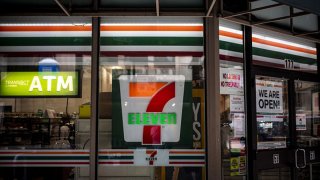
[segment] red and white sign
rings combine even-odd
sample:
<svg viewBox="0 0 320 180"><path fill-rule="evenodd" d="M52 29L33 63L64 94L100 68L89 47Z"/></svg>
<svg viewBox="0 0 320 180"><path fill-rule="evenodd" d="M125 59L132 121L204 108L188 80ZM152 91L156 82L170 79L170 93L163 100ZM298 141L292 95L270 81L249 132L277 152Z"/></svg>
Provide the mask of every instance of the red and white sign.
<svg viewBox="0 0 320 180"><path fill-rule="evenodd" d="M140 142L144 145L160 145L164 142L178 142L180 139L181 121L185 80L185 76L181 75L122 75L119 77L121 93L121 101L123 125L124 139L127 142Z"/></svg>
<svg viewBox="0 0 320 180"><path fill-rule="evenodd" d="M242 70L238 70L231 68L220 68L220 94L228 94L243 95L243 72Z"/></svg>

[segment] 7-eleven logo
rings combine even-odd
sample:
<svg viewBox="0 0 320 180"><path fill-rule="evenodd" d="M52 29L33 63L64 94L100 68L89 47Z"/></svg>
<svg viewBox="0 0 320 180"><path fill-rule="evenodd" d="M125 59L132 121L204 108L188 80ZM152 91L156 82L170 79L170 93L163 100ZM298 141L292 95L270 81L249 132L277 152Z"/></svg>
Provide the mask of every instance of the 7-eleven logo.
<svg viewBox="0 0 320 180"><path fill-rule="evenodd" d="M124 132L124 138L126 142L140 142L144 145L160 145L164 142L178 142L180 139L180 133L182 112L184 88L185 77L182 75L121 75L119 78L120 82L122 115Z"/></svg>

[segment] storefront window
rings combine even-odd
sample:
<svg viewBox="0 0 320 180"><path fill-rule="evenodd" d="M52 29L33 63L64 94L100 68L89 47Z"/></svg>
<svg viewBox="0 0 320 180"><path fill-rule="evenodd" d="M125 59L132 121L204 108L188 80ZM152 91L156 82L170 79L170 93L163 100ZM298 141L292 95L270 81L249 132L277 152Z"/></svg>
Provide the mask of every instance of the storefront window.
<svg viewBox="0 0 320 180"><path fill-rule="evenodd" d="M204 74L203 37L203 24L202 19L164 18L116 18L102 19L101 33L100 84L100 104L99 159L99 178L146 179L205 179L205 120L204 111L205 105L204 86L205 78Z"/></svg>
<svg viewBox="0 0 320 180"><path fill-rule="evenodd" d="M236 25L226 21L220 20L219 35L220 48L219 52L220 58L220 102L221 132L222 170L224 178L233 179L241 179L245 178L246 172L246 125L244 101L244 87L243 64L243 33L240 25Z"/></svg>
<svg viewBox="0 0 320 180"><path fill-rule="evenodd" d="M317 56L316 47L315 43L307 42L306 40L274 32L272 32L258 28L253 28L252 43L253 47L252 51L253 55L253 64L258 65L277 68L298 71L302 71L312 73L317 73Z"/></svg>
<svg viewBox="0 0 320 180"><path fill-rule="evenodd" d="M16 19L15 24L5 23L6 19L1 19L0 30L0 75L1 79L0 94L0 179L53 179L76 179L79 175L79 167L89 167L89 148L87 144L89 136L90 122L89 104L90 100L91 69L91 23L90 19L82 18L77 19L56 17L48 18L21 18Z"/></svg>

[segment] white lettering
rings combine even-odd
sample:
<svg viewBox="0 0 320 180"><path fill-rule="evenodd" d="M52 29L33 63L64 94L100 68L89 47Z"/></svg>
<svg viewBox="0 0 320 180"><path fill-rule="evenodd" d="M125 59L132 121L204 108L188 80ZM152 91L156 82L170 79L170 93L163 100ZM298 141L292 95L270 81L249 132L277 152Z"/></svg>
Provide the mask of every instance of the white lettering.
<svg viewBox="0 0 320 180"><path fill-rule="evenodd" d="M57 87L57 91L61 91L61 86L63 89L67 89L69 86L69 91L73 91L73 87L72 76L67 76L66 82L65 80L64 82L63 76L58 76Z"/></svg>
<svg viewBox="0 0 320 180"><path fill-rule="evenodd" d="M32 81L30 86L29 91L33 91L34 89L38 89L38 91L42 91L42 88L39 77L38 76L34 76L33 80Z"/></svg>
<svg viewBox="0 0 320 180"><path fill-rule="evenodd" d="M51 91L52 87L52 80L57 78L54 76L43 76L43 79L47 80L47 91Z"/></svg>
<svg viewBox="0 0 320 180"><path fill-rule="evenodd" d="M198 129L199 128L200 130L200 122L194 122L193 125L193 130L195 134L193 134L193 140L195 141L199 141L201 138L201 134Z"/></svg>
<svg viewBox="0 0 320 180"><path fill-rule="evenodd" d="M194 116L194 121L198 121L198 114L200 106L200 103L197 103L196 108L195 105L194 103L192 104Z"/></svg>

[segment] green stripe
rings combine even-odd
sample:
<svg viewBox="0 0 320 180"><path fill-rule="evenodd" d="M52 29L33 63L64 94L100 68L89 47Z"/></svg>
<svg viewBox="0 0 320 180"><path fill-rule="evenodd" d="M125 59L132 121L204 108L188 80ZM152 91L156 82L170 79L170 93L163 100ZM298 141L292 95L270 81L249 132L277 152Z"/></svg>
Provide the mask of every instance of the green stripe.
<svg viewBox="0 0 320 180"><path fill-rule="evenodd" d="M0 46L60 46L80 46L91 45L91 37L1 37L0 40Z"/></svg>
<svg viewBox="0 0 320 180"><path fill-rule="evenodd" d="M89 156L2 156L1 155L0 160L89 160Z"/></svg>
<svg viewBox="0 0 320 180"><path fill-rule="evenodd" d="M275 51L265 49L254 47L253 48L253 55L255 55L270 58L282 60L286 59L290 59L294 61L295 62L299 63L312 65L316 64L316 60L311 58L301 56L292 54ZM243 45L238 44L220 40L220 49L237 52L242 53L243 51Z"/></svg>
<svg viewBox="0 0 320 180"><path fill-rule="evenodd" d="M134 159L134 157L132 156L99 156L99 159L102 160L110 160L108 159L113 160L126 159L126 160L130 159Z"/></svg>
<svg viewBox="0 0 320 180"><path fill-rule="evenodd" d="M131 46L138 45L147 45L168 46L202 46L203 44L203 38L201 37L102 37L101 40L101 45L119 46L124 45L133 45Z"/></svg>
<svg viewBox="0 0 320 180"><path fill-rule="evenodd" d="M229 42L220 40L220 46L219 44L220 49L226 50L233 51L241 53L243 53L243 45Z"/></svg>
<svg viewBox="0 0 320 180"><path fill-rule="evenodd" d="M172 160L178 160L179 158L179 160L183 159L188 160L204 160L205 158L205 156L169 156L169 159Z"/></svg>
<svg viewBox="0 0 320 180"><path fill-rule="evenodd" d="M282 60L287 59L293 60L293 61L298 63L307 64L311 65L316 64L316 60L311 58L299 56L298 55L294 55L286 53L269 50L253 47L253 55L261 56L266 57Z"/></svg>
<svg viewBox="0 0 320 180"><path fill-rule="evenodd" d="M203 37L103 37L99 40L101 40L101 45L119 46L124 45L132 46L137 45L144 45L167 46L203 46ZM0 46L60 46L86 46L91 45L91 37L2 37L0 40Z"/></svg>

